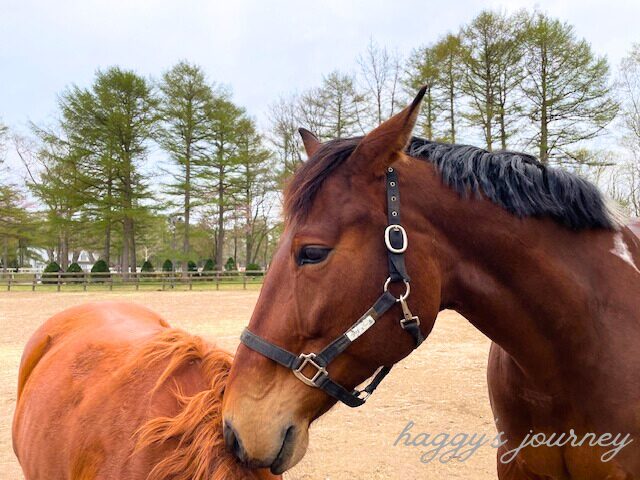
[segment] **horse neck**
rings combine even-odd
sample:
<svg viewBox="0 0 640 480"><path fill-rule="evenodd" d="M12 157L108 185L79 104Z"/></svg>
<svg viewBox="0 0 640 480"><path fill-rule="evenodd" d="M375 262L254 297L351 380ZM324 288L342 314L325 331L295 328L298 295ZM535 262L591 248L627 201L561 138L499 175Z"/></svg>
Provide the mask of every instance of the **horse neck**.
<svg viewBox="0 0 640 480"><path fill-rule="evenodd" d="M559 362L594 362L594 350L603 348L604 337L615 335L622 322L633 322L639 307L640 273L634 265L640 265L640 250L637 239L627 231L588 230L575 232L550 219L519 218L487 200L476 198L464 199L443 184L433 172L412 199L434 237L442 273L442 308L453 308L513 357L521 368L547 386L555 373L544 367ZM627 260L621 257L621 241L627 249Z"/></svg>

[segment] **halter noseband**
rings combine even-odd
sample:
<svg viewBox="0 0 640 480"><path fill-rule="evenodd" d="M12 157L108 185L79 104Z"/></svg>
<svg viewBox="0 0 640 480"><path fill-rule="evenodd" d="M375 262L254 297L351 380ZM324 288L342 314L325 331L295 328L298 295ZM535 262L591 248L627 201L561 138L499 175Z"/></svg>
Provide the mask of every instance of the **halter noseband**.
<svg viewBox="0 0 640 480"><path fill-rule="evenodd" d="M390 371L392 366L382 366L364 389L350 391L330 378L326 368L337 356L343 352L359 337L374 325L376 321L396 303L400 303L404 315L400 320L400 326L413 337L416 348L425 340L420 330L420 319L411 313L406 302L410 292L410 278L406 271L404 255L408 245L407 234L400 222L400 198L397 174L393 168L389 167L386 174L386 188L388 224L384 233L384 240L387 250L389 274L383 288L383 292L370 309L363 315L343 334L318 353L303 353L296 355L256 335L245 328L240 338L241 342L251 349L293 371L293 374L305 384L322 390L329 395L351 407L361 406ZM397 298L388 291L389 284L404 281L406 291ZM317 371L311 376L305 375L302 370L311 366Z"/></svg>

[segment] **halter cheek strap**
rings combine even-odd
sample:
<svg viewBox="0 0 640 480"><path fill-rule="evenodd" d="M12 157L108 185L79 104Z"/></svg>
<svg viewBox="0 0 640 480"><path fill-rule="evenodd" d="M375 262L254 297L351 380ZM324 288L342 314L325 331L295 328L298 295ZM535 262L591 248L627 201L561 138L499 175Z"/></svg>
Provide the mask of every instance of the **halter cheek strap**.
<svg viewBox="0 0 640 480"><path fill-rule="evenodd" d="M276 345L245 329L241 335L240 340L244 345L292 371L294 375L304 383L312 387L319 388L329 395L351 407L361 406L391 370L391 366L381 366L369 384L361 390L348 390L330 378L326 368L337 356L345 351L352 343L369 329L396 303L400 303L404 315L400 322L400 326L411 335L417 348L424 340L420 327L420 319L412 314L407 305L406 300L410 293L410 279L406 271L404 253L408 246L407 234L400 222L400 198L397 175L393 167L388 167L386 175L386 186L388 225L384 233L384 239L387 249L389 276L383 287L383 292L370 309L361 316L349 329L318 353L303 353L296 355ZM406 291L397 298L388 291L389 284L404 281Z"/></svg>

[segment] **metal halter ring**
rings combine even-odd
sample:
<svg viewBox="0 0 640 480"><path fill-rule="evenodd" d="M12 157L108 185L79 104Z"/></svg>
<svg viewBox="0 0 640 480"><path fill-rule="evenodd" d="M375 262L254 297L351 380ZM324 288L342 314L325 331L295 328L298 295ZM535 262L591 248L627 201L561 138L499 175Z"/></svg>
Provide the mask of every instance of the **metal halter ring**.
<svg viewBox="0 0 640 480"><path fill-rule="evenodd" d="M404 301L409 297L410 291L410 284L408 281L404 280L403 281L405 285L405 292L402 294L397 298L396 297L396 302L399 302ZM391 277L388 277L384 284L383 288L385 292L388 291L389 284L391 283Z"/></svg>
<svg viewBox="0 0 640 480"><path fill-rule="evenodd" d="M384 233L384 238L387 249L391 252L395 254L400 254L405 252L408 246L408 239L407 234L404 228L400 225L396 224L392 224L387 226ZM402 246L398 248L394 247L391 243L390 235L392 231L399 231L402 235Z"/></svg>

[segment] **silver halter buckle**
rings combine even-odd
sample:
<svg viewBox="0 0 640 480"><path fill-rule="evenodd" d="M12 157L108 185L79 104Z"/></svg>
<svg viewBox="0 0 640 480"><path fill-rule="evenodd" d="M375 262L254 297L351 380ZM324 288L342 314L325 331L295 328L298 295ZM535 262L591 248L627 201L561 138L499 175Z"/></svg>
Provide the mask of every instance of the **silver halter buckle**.
<svg viewBox="0 0 640 480"><path fill-rule="evenodd" d="M384 233L384 238L387 249L392 253L397 254L401 254L405 252L408 246L408 239L407 234L404 228L401 225L393 224L387 226ZM402 246L399 248L394 247L391 243L390 237L391 231L397 232L397 231L401 232L402 236Z"/></svg>
<svg viewBox="0 0 640 480"><path fill-rule="evenodd" d="M327 370L323 367L315 362L316 354L314 353L309 353L307 354L301 353L298 358L302 360L302 362L297 368L293 369L294 375L304 383L307 385L314 387L317 387L316 381L323 375L328 375ZM310 378L304 375L301 371L308 365L310 365L318 371Z"/></svg>

